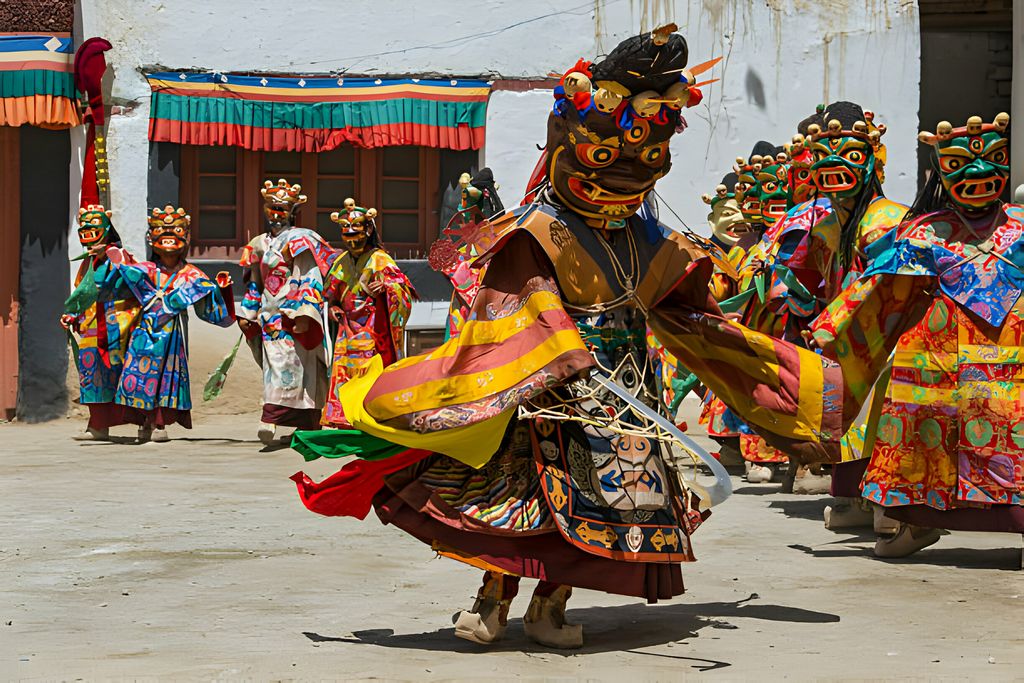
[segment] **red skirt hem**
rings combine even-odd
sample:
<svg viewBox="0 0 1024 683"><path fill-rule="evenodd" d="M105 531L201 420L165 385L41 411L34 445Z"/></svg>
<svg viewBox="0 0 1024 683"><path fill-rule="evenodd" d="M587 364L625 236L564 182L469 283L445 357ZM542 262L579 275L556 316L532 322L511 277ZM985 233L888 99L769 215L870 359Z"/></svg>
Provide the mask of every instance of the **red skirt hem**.
<svg viewBox="0 0 1024 683"><path fill-rule="evenodd" d="M440 522L414 509L385 486L375 497L373 503L377 515L384 524L392 524L431 547L437 543L483 561L514 575L603 592L645 599L651 603L681 595L685 591L680 563L625 562L601 557L587 553L565 542L556 529L548 533L524 535L496 535L459 529Z"/></svg>

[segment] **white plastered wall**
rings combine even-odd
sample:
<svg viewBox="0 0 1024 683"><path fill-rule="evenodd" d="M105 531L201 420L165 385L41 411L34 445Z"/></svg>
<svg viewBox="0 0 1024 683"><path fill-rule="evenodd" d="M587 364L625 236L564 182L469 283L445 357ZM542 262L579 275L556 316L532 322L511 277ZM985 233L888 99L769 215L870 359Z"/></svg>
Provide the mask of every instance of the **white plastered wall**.
<svg viewBox="0 0 1024 683"><path fill-rule="evenodd" d="M909 202L915 190L919 60L918 5L912 0L616 0L487 0L469 4L445 0L423 3L399 0L306 1L286 5L270 0L81 0L81 39L102 35L115 45L106 55L113 72L113 103L127 105L128 113L111 118L108 143L115 223L131 248L142 251L146 198L148 88L139 70L146 66L227 71L265 71L303 73L405 74L515 78L540 78L567 69L578 57L594 58L638 30L674 19L690 43L691 65L719 55L725 59L710 74L723 80L705 88L705 102L685 113L690 128L672 141L673 171L658 186L659 193L692 229L706 232L701 194L712 189L737 155L747 153L758 138L783 143L793 135L795 124L825 100L852 99L875 111L888 128L887 195ZM519 199L536 161L552 99L547 91L518 92L494 92L488 109L485 163L493 168L507 205ZM672 224L680 224L664 209L661 218Z"/></svg>

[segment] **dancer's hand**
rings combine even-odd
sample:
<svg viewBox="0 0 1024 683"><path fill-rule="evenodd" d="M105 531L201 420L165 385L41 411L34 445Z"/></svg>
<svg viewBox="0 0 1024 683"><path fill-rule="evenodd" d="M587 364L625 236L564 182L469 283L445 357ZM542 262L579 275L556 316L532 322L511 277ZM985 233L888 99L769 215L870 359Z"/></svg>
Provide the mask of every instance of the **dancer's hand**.
<svg viewBox="0 0 1024 683"><path fill-rule="evenodd" d="M385 288L385 283L378 279L371 279L366 285L367 290L374 295L378 295L383 292Z"/></svg>
<svg viewBox="0 0 1024 683"><path fill-rule="evenodd" d="M341 322L341 321L344 316L343 311L340 306L335 305L329 306L329 314L332 319L337 322Z"/></svg>
<svg viewBox="0 0 1024 683"><path fill-rule="evenodd" d="M69 314L65 314L60 317L60 325L66 330L71 330L75 322L75 316Z"/></svg>
<svg viewBox="0 0 1024 683"><path fill-rule="evenodd" d="M308 331L309 327L309 321L305 316L301 316L294 320L294 324L292 330L293 334L304 334Z"/></svg>
<svg viewBox="0 0 1024 683"><path fill-rule="evenodd" d="M821 347L818 341L810 330L804 330L800 332L806 343L808 348L812 350L820 349Z"/></svg>
<svg viewBox="0 0 1024 683"><path fill-rule="evenodd" d="M219 287L224 288L231 287L233 284L233 279L228 271L219 271L216 276L216 281Z"/></svg>

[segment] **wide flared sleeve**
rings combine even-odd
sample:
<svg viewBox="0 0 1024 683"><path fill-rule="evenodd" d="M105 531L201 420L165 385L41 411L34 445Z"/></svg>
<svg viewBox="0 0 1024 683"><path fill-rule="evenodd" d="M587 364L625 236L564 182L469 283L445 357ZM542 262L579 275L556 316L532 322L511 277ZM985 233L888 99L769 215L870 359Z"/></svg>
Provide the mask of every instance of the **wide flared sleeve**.
<svg viewBox="0 0 1024 683"><path fill-rule="evenodd" d="M499 447L508 422L521 402L551 387L569 381L594 364L571 318L563 308L549 261L532 238L525 233L512 236L495 254L461 334L429 353L401 360L385 369L377 356L366 375L351 380L339 390L346 418L358 430L412 448L421 448L443 453L475 467L482 466Z"/></svg>
<svg viewBox="0 0 1024 683"><path fill-rule="evenodd" d="M288 294L280 304L279 309L282 316L282 325L305 349L314 349L322 343L324 338L324 276L330 269L330 265L325 263L322 254L309 248L305 248L297 254L293 252L290 267ZM305 319L305 326L301 333L296 330L296 324L300 319Z"/></svg>
<svg viewBox="0 0 1024 683"><path fill-rule="evenodd" d="M675 289L650 313L649 324L663 344L718 397L769 443L806 462L834 461L840 457L839 441L844 432L843 380L837 364L811 351L747 328L716 313L711 305L694 305L685 285Z"/></svg>
<svg viewBox="0 0 1024 683"><path fill-rule="evenodd" d="M865 400L901 336L920 321L932 303L939 281L939 271L932 244L924 240L898 239L895 230L870 246L871 266L860 279L847 286L811 325L811 334L817 345L828 355L835 358L842 368L850 399L860 404Z"/></svg>
<svg viewBox="0 0 1024 683"><path fill-rule="evenodd" d="M386 302L386 311L382 311L381 321L396 348L400 348L404 334L404 330L412 309L412 303L418 296L411 282L390 255L381 250L374 253L368 265L369 270L368 277L384 284L384 298ZM383 328L377 332L384 332Z"/></svg>
<svg viewBox="0 0 1024 683"><path fill-rule="evenodd" d="M197 317L207 322L222 327L229 327L236 321L236 315L233 294L230 284L225 284L219 281L214 282L204 278L203 290L210 290L198 300L193 304ZM214 284L212 289L206 283Z"/></svg>

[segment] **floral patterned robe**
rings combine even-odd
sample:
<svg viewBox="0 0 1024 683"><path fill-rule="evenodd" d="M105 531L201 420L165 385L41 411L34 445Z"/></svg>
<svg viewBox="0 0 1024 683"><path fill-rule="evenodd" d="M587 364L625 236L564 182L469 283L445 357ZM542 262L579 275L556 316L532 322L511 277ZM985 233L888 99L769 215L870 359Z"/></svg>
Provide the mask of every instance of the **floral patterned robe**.
<svg viewBox="0 0 1024 683"><path fill-rule="evenodd" d="M123 263L115 269L142 306L141 317L131 336L116 396L117 403L145 413L165 410L184 426L191 426L186 413L191 409L187 346L187 310L191 305L200 319L224 327L234 324L234 307L229 286L222 288L195 266L188 264L173 274L164 273L156 263L145 262L137 264Z"/></svg>
<svg viewBox="0 0 1024 683"><path fill-rule="evenodd" d="M941 512L930 524L950 528L1024 531L1024 353L1024 298L1024 206L1005 205L1005 221L979 240L956 212L947 210L915 219L875 247L875 262L862 279L846 290L814 324L815 338L834 351L842 366L849 387L857 394L865 393L895 345L892 373L862 485L863 497L886 507L923 506ZM994 526L979 523L978 510L1000 509L1018 521ZM890 326L902 316L920 322L895 340Z"/></svg>
<svg viewBox="0 0 1024 683"><path fill-rule="evenodd" d="M239 316L256 324L249 327L246 336L254 357L263 370L265 416L268 406L315 411L322 409L326 397L327 385L323 281L333 261L334 252L319 234L305 228L290 228L275 236L264 232L246 246L240 264L248 269L246 291L242 300ZM295 321L304 318L308 327L301 335L294 332Z"/></svg>
<svg viewBox="0 0 1024 683"><path fill-rule="evenodd" d="M340 388L353 377L360 374L374 355L380 355L387 366L400 358L403 352L404 330L410 314L412 302L416 295L412 284L390 255L382 249L376 248L366 251L354 260L349 252L345 251L338 256L327 276L324 296L329 305L337 305L341 313L331 369L330 388L322 419L324 425L342 426L346 424L339 396ZM373 280L381 281L385 286L383 293L373 296L365 286Z"/></svg>
<svg viewBox="0 0 1024 683"><path fill-rule="evenodd" d="M113 403L120 378L131 332L138 320L140 309L138 302L122 278L120 271L105 259L95 266L93 276L98 288L97 302L76 317L71 326L80 335L76 360L80 381L80 404L94 404ZM86 260L81 266L74 283L77 288L90 266Z"/></svg>

